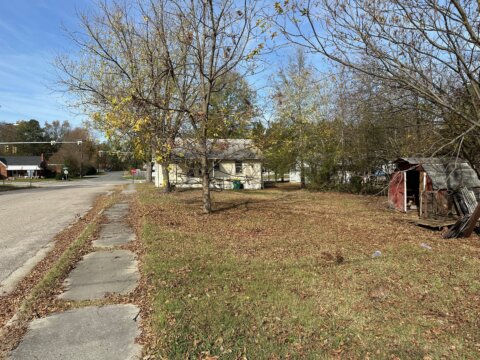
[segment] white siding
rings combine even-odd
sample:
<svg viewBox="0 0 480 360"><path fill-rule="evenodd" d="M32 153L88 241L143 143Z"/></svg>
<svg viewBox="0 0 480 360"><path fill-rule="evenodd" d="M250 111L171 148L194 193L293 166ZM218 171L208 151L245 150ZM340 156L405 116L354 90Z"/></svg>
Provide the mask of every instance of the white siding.
<svg viewBox="0 0 480 360"><path fill-rule="evenodd" d="M235 161L222 160L218 170L211 169L212 179L211 188L233 189L233 180L240 180L245 189L261 189L263 184L261 171L262 167L261 162L248 160L242 162L242 174L235 174ZM171 184L181 187L192 188L201 188L202 184L202 177L187 176L188 169L183 165L175 164L171 166L169 174ZM156 174L155 181L155 186L162 187L163 183L162 166L155 162L155 170Z"/></svg>

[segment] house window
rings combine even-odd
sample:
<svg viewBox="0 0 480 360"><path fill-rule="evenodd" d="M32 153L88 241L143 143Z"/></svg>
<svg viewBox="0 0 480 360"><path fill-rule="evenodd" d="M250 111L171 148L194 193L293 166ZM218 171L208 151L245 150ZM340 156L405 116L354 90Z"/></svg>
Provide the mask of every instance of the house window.
<svg viewBox="0 0 480 360"><path fill-rule="evenodd" d="M243 165L242 161L235 161L235 174L242 174L243 172Z"/></svg>
<svg viewBox="0 0 480 360"><path fill-rule="evenodd" d="M216 171L220 171L220 161L214 161L213 169Z"/></svg>

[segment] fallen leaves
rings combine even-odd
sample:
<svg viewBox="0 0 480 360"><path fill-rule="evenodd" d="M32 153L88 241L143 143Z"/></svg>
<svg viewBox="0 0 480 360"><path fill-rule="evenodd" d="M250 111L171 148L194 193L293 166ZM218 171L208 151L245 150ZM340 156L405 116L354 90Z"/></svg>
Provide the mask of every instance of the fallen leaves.
<svg viewBox="0 0 480 360"><path fill-rule="evenodd" d="M262 351L269 347L272 358L305 357L314 354L340 358L405 358L440 357L452 350L446 345L450 338L461 338L466 344L456 352L470 355L479 353L474 344L480 343L479 335L475 331L480 308L477 291L478 247L473 241L446 243L434 232L411 225L400 214L385 210L383 198L332 193L284 192L276 190L253 192L224 192L212 194L218 210L209 216L198 215L200 193L196 191L179 192L168 196L158 196L154 189L146 187L141 191L135 212L138 234L143 234L148 263L163 270L149 268L146 280L147 300L156 305L148 314L152 317L144 330L148 336L142 340L148 350L162 357L223 357L226 351L233 351L225 358L264 358ZM431 244L435 251L425 251L421 243ZM383 255L372 260L372 252L380 250ZM235 335L226 333L225 324L235 330ZM370 349L382 346L378 353Z"/></svg>

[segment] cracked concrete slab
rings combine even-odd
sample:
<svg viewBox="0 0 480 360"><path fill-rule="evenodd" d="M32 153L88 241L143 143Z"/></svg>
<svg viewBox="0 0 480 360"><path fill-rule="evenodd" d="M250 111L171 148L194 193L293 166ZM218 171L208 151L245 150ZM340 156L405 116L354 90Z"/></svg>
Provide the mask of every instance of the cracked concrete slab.
<svg viewBox="0 0 480 360"><path fill-rule="evenodd" d="M117 221L122 220L127 214L128 216L129 208L129 204L127 203L118 203L113 206L105 211L104 213L110 221L116 222Z"/></svg>
<svg viewBox="0 0 480 360"><path fill-rule="evenodd" d="M134 184L132 183L131 183L127 185L127 186L121 193L125 195L130 195L134 193L136 193L136 189Z"/></svg>
<svg viewBox="0 0 480 360"><path fill-rule="evenodd" d="M110 221L116 221L120 220L125 217L128 213L128 211L119 211L113 210L115 211L105 211L104 213Z"/></svg>
<svg viewBox="0 0 480 360"><path fill-rule="evenodd" d="M53 360L114 360L123 359L127 360L140 358L141 352L141 346L135 343L135 339L139 334L139 308L131 304L124 305L110 305L102 307L87 307L54 314L47 317L32 321L25 336L17 348L10 353L9 359L14 360L34 359Z"/></svg>
<svg viewBox="0 0 480 360"><path fill-rule="evenodd" d="M100 232L99 238L92 242L95 247L105 248L123 245L135 240L135 235L132 229L127 224L123 223L111 223L102 225Z"/></svg>
<svg viewBox="0 0 480 360"><path fill-rule="evenodd" d="M59 296L59 298L71 300L91 300L104 298L107 293L128 294L136 288L139 276L137 261L133 252L126 250L115 250L113 251L100 251L87 254L77 265L77 266L63 283L67 290Z"/></svg>
<svg viewBox="0 0 480 360"><path fill-rule="evenodd" d="M122 210L128 209L129 207L129 203L126 201L121 201L111 206L109 209Z"/></svg>

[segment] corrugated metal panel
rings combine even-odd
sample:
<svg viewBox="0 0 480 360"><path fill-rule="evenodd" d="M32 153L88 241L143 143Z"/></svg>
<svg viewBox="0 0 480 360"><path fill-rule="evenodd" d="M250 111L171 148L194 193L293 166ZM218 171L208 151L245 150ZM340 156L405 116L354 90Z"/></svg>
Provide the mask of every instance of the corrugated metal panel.
<svg viewBox="0 0 480 360"><path fill-rule="evenodd" d="M433 188L434 190L447 189L457 191L459 188L464 187L471 188L480 187L480 181L477 174L466 160L453 158L415 158L400 158L394 162L399 163L407 163L412 166L419 165L425 170L432 182Z"/></svg>
<svg viewBox="0 0 480 360"><path fill-rule="evenodd" d="M424 163L423 162L422 167L431 179L433 187L435 190L442 189L447 189L447 179L445 173L445 166L442 164L430 164Z"/></svg>
<svg viewBox="0 0 480 360"><path fill-rule="evenodd" d="M448 189L457 190L462 187L471 188L480 187L480 181L475 171L471 167L468 163L464 162L459 163L454 161L450 161L446 167L446 173L445 171L447 181Z"/></svg>

